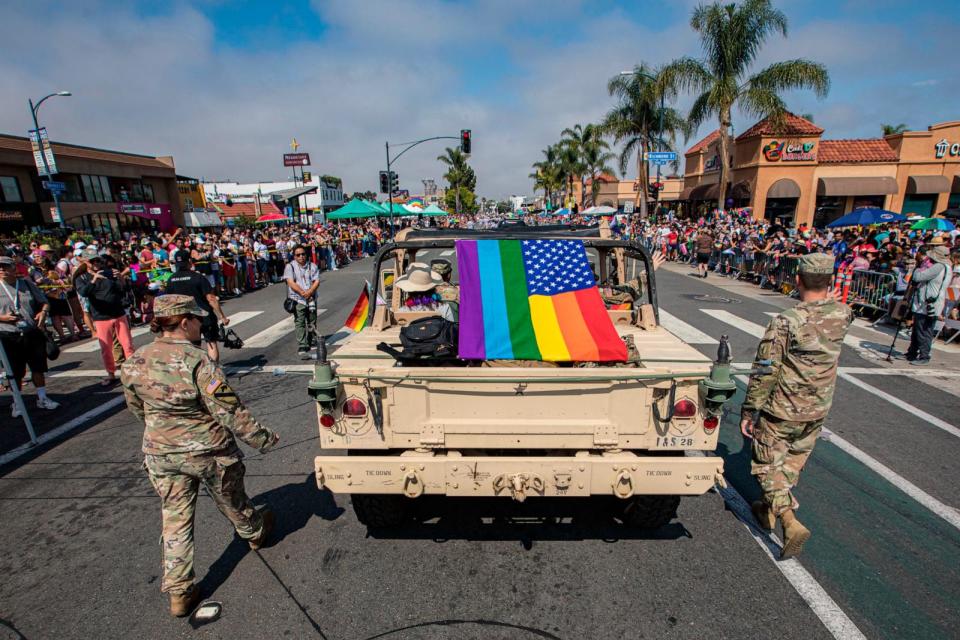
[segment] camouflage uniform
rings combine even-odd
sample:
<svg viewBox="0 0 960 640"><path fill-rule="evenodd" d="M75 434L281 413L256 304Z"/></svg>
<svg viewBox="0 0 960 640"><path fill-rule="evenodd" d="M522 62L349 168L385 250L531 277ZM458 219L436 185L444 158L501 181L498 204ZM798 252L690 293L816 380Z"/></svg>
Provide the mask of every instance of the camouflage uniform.
<svg viewBox="0 0 960 640"><path fill-rule="evenodd" d="M849 307L832 299L802 303L771 320L758 348L755 367L763 366L763 360L772 362L771 373L751 377L741 417L759 417L753 436L751 473L756 476L763 492L764 500L776 517L799 506L790 490L798 484L799 475L812 451L832 402L842 341L854 315Z"/></svg>
<svg viewBox="0 0 960 640"><path fill-rule="evenodd" d="M144 466L151 482L162 501L163 592L187 593L193 584L194 518L199 487L202 482L218 508L231 522L242 539L251 540L261 535L263 516L246 495L243 481L245 469L235 437L264 453L278 441L277 435L257 422L231 389L222 370L208 356L206 352L193 346L189 341L158 337L154 342L137 350L121 368L121 379L128 408L145 423L142 447L145 457ZM155 303L155 316L160 317L188 312L198 316L204 313L189 296L159 296Z"/></svg>

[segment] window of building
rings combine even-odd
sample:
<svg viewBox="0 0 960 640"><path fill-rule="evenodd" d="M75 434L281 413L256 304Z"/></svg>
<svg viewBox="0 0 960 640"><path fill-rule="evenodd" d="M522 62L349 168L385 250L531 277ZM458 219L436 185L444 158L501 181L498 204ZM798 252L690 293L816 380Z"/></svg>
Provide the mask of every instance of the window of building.
<svg viewBox="0 0 960 640"><path fill-rule="evenodd" d="M88 202L113 202L113 197L107 176L86 175L80 175L85 200Z"/></svg>
<svg viewBox="0 0 960 640"><path fill-rule="evenodd" d="M22 202L22 196L17 179L11 176L0 176L0 202Z"/></svg>

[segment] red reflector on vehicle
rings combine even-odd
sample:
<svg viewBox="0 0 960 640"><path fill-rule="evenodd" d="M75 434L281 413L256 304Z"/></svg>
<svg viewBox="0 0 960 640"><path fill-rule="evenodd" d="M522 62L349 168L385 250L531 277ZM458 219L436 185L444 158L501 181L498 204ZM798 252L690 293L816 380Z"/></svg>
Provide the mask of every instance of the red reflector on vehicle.
<svg viewBox="0 0 960 640"><path fill-rule="evenodd" d="M353 417L357 417L366 415L367 409L366 405L360 400L355 398L351 398L344 403L343 410L344 415Z"/></svg>
<svg viewBox="0 0 960 640"><path fill-rule="evenodd" d="M696 413L697 409L696 404L688 399L682 399L675 404L674 411L674 417L685 418L693 417Z"/></svg>
<svg viewBox="0 0 960 640"><path fill-rule="evenodd" d="M320 424L325 428L331 429L335 422L335 421L332 415L328 414L322 414L320 418Z"/></svg>
<svg viewBox="0 0 960 640"><path fill-rule="evenodd" d="M703 426L706 431L711 432L717 428L720 420L718 416L712 416L705 419L703 423Z"/></svg>

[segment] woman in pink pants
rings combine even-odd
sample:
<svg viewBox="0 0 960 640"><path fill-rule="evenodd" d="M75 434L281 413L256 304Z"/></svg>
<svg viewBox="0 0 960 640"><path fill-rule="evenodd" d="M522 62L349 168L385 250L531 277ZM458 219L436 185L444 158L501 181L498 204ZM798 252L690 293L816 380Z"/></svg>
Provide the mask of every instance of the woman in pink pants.
<svg viewBox="0 0 960 640"><path fill-rule="evenodd" d="M76 287L79 294L89 300L94 324L107 377L101 381L101 385L108 386L116 382L116 364L113 354L113 344L115 336L121 345L125 358L129 358L134 350L132 337L123 301L122 284L116 271L108 266L104 267L104 258L96 256L81 264L77 270Z"/></svg>

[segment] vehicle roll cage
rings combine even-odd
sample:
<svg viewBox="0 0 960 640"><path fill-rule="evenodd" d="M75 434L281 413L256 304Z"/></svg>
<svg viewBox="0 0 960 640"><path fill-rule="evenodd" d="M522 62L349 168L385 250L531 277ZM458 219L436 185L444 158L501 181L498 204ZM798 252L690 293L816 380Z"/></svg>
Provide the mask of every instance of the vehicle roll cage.
<svg viewBox="0 0 960 640"><path fill-rule="evenodd" d="M373 288L368 310L367 326L373 323L380 283L380 273L382 262L397 250L454 249L456 239L504 239L519 240L542 239L578 239L583 241L586 247L607 250L624 249L624 256L641 260L645 265L647 276L647 295L650 303L653 307L656 320L659 325L659 313L652 257L646 247L632 241L579 236L570 234L532 233L517 233L518 229L466 232L460 234L443 237L426 237L407 239L384 244L374 256L373 278L370 284ZM395 277L400 276L399 265ZM531 231L538 229L532 226Z"/></svg>

